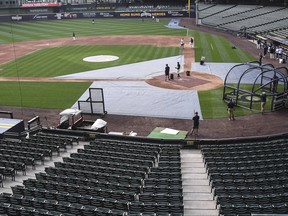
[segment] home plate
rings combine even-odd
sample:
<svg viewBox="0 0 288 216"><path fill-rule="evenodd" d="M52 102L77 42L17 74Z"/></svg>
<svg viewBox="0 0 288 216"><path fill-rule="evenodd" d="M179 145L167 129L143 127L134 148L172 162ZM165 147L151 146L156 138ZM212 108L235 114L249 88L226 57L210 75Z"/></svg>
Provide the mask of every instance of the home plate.
<svg viewBox="0 0 288 216"><path fill-rule="evenodd" d="M83 58L83 61L90 62L105 62L114 61L120 58L118 56L108 55L98 55L96 56L91 56Z"/></svg>

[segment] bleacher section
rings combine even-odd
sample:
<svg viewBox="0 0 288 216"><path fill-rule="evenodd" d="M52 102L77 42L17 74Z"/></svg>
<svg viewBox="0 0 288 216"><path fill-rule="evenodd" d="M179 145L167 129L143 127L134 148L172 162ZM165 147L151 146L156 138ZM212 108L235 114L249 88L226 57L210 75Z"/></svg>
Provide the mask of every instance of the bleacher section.
<svg viewBox="0 0 288 216"><path fill-rule="evenodd" d="M280 140L233 144L221 144L221 140L218 145L201 145L201 149L208 173L210 177L210 183L212 187L220 209L220 214L225 215L233 214L237 215L241 214L284 214L288 212L288 175L288 139L282 139Z"/></svg>
<svg viewBox="0 0 288 216"><path fill-rule="evenodd" d="M288 9L283 7L264 7L252 5L217 5L213 5L209 7L206 4L203 10L200 3L199 8L199 19L201 20L201 24L206 25L213 26L222 29L235 31L239 31L245 28L246 33L264 32L271 31L269 30L280 28L287 26L288 15Z"/></svg>
<svg viewBox="0 0 288 216"><path fill-rule="evenodd" d="M184 208L183 203L182 181L180 151L181 145L173 144L174 145L163 144L101 139L96 139L68 157L64 157L62 162L54 162L55 167L46 167L44 172L36 173L36 179L29 178L23 182L24 186L16 186L12 187L13 194L7 193L0 194L0 214L19 215L104 215L152 215L156 214L167 215L183 215ZM40 143L46 136L36 136L27 142L20 142L36 145L35 143ZM47 149L40 152L44 155ZM53 147L54 151L58 150Z"/></svg>

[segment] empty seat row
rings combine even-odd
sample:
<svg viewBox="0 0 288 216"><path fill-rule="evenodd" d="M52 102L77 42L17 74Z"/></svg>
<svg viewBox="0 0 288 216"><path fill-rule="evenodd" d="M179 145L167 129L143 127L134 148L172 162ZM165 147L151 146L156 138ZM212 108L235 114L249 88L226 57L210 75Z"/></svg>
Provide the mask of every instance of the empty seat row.
<svg viewBox="0 0 288 216"><path fill-rule="evenodd" d="M20 143L16 145L14 145L15 143L15 141L13 145L5 144L1 144L0 147L1 149L12 150L20 150L28 152L42 153L45 157L49 157L52 158L52 151L48 149L36 148L26 146L22 146L21 143Z"/></svg>
<svg viewBox="0 0 288 216"><path fill-rule="evenodd" d="M123 141L112 140L96 139L96 140L89 142L94 145L94 144L101 145L113 145L127 147L133 147L137 149L141 149L148 150L148 149L156 151L160 151L161 145L159 144L137 142Z"/></svg>
<svg viewBox="0 0 288 216"><path fill-rule="evenodd" d="M1 167L0 165L0 175L3 176L3 179L6 179L6 177L11 177L13 182L14 180L15 182L15 177L16 173L15 169L10 167ZM3 184L2 185L3 187Z"/></svg>
<svg viewBox="0 0 288 216"><path fill-rule="evenodd" d="M25 164L27 166L32 166L32 169L35 169L35 162L34 158L30 157L18 156L12 155L0 154L0 158L3 160L10 161L20 162Z"/></svg>
<svg viewBox="0 0 288 216"><path fill-rule="evenodd" d="M177 186L182 185L182 179L176 178L169 178L169 179L162 177L164 178L148 178L144 180L144 185L147 186L151 185L152 186Z"/></svg>
<svg viewBox="0 0 288 216"><path fill-rule="evenodd" d="M149 160L155 162L157 161L157 157L152 155L143 155L127 153L124 153L112 151L108 151L92 149L78 149L77 152L80 153L95 154L99 154L107 156L114 156L128 158L136 159L140 159Z"/></svg>
<svg viewBox="0 0 288 216"><path fill-rule="evenodd" d="M17 156L29 157L34 158L35 161L41 161L43 165L44 164L45 158L44 154L42 153L38 153L28 151L30 150L24 151L18 150L14 149L16 150L6 149L1 149L1 146L0 148L0 154L10 155Z"/></svg>
<svg viewBox="0 0 288 216"><path fill-rule="evenodd" d="M56 162L54 163L56 168L71 169L73 169L81 171L90 171L104 173L116 175L121 175L135 177L139 177L144 179L146 177L147 173L143 171L131 170L126 169L124 168L122 169L118 168L114 168L101 166L97 166L81 164L71 163Z"/></svg>
<svg viewBox="0 0 288 216"><path fill-rule="evenodd" d="M46 173L50 175L59 175L72 176L76 176L82 178L95 179L101 181L105 181L121 183L126 184L124 183L130 184L134 184L143 185L143 179L139 177L135 177L119 175L108 174L106 173L101 173L85 171L81 171L73 169L56 168L50 167L46 167L45 170Z"/></svg>
<svg viewBox="0 0 288 216"><path fill-rule="evenodd" d="M284 164L288 163L288 158L276 158L270 159L268 160L263 158L262 160L252 160L254 159L248 160L230 161L221 161L221 158L214 160L216 158L209 158L209 161L206 160L208 158L205 158L205 162L205 166L210 168L213 167L223 167L240 166L238 167L245 166L252 166L278 164Z"/></svg>
<svg viewBox="0 0 288 216"><path fill-rule="evenodd" d="M99 160L106 161L110 162L111 161L119 163L123 163L132 164L143 166L152 167L154 166L154 161L144 159L134 158L121 157L111 156L107 156L99 154L93 152L91 153L71 153L70 156L72 158L77 158L93 160Z"/></svg>
<svg viewBox="0 0 288 216"><path fill-rule="evenodd" d="M280 176L278 177L259 178L243 179L215 179L211 180L210 184L212 187L221 186L261 186L277 184L281 185L282 184L288 184L288 177L286 176Z"/></svg>
<svg viewBox="0 0 288 216"><path fill-rule="evenodd" d="M19 202L24 201L30 201L28 206L18 204L2 203L0 205L0 213L11 215L64 215L66 216L79 215L83 216L96 215L102 216L107 215L124 215L128 214L124 211L115 209L116 210L112 210L107 208L101 207L96 207L88 205L83 205L75 203L63 202L65 201L48 200L41 198L19 198ZM51 209L50 211L47 209Z"/></svg>
<svg viewBox="0 0 288 216"><path fill-rule="evenodd" d="M136 193L132 192L117 190L106 189L98 187L92 187L80 185L71 184L65 183L61 183L41 180L29 179L28 179L23 181L23 183L26 187L41 188L48 190L54 190L71 193L77 193L83 195L90 195L94 197L110 198L114 198L116 199L130 201L135 200L136 196Z"/></svg>
<svg viewBox="0 0 288 216"><path fill-rule="evenodd" d="M149 171L150 173L150 168L147 166L140 165L134 164L132 164L121 162L122 163L111 161L96 160L96 158L92 160L92 159L73 158L69 157L63 157L63 162L68 163L76 163L85 165L102 166L113 168L117 168L131 170L136 170L148 173Z"/></svg>
<svg viewBox="0 0 288 216"><path fill-rule="evenodd" d="M178 203L182 204L183 202L183 196L181 192L181 194L177 193L173 193L169 194L165 193L143 193L139 195L139 201L142 202L147 203L145 202L163 203Z"/></svg>
<svg viewBox="0 0 288 216"><path fill-rule="evenodd" d="M26 175L26 166L25 164L21 162L9 161L4 160L0 160L0 167L11 168L15 170L15 171L17 175L17 171L22 171L23 175Z"/></svg>
<svg viewBox="0 0 288 216"><path fill-rule="evenodd" d="M74 176L67 176L49 175L46 173L36 173L36 179L39 180L52 181L62 183L74 184L83 185L91 187L100 187L106 189L117 190L121 190L131 192L139 193L142 191L142 187L138 184L122 184L113 182L105 181L100 181L93 179L81 178Z"/></svg>
<svg viewBox="0 0 288 216"><path fill-rule="evenodd" d="M224 203L220 205L220 214L223 215L231 215L229 214L244 215L251 214L252 211L254 215L255 214L263 214L267 215L278 214L286 214L288 211L288 207L287 203L280 203L276 205L268 204L261 205L257 204L251 204L247 205L243 204L231 204L227 203L227 204Z"/></svg>
<svg viewBox="0 0 288 216"><path fill-rule="evenodd" d="M153 155L157 157L158 157L159 152L154 150L145 149L145 151L142 150L142 149L126 147L127 146L123 147L114 145L110 146L102 145L93 145L89 144L91 145L84 145L84 149L88 149L105 150L103 151L107 150L111 151L128 153L144 155Z"/></svg>
<svg viewBox="0 0 288 216"><path fill-rule="evenodd" d="M103 207L111 209L115 209L127 211L129 210L129 202L115 199L114 198L110 198L94 197L90 195L83 195L75 193L71 193L59 191L47 190L42 189L42 190L34 188L26 188L14 187L13 190L13 196L15 197L16 195L24 197L28 197L31 199L36 199L40 198L50 200L62 201L66 202L75 203L83 205L88 205L98 207ZM14 202L14 203L9 200L9 203L15 204L21 204L22 199L21 201L20 199L20 203L19 203L19 199ZM1 200L1 194L0 196L0 201L4 202L6 200ZM25 200L26 204L29 201ZM34 195L28 195L32 193ZM49 210L53 210L51 209L46 209ZM2 196L4 195L6 194L2 194Z"/></svg>

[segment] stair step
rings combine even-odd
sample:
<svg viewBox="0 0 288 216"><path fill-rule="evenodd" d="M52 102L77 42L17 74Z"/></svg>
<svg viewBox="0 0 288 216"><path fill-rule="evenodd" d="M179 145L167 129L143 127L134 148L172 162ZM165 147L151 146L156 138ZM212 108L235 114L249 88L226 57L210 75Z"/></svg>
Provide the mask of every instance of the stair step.
<svg viewBox="0 0 288 216"><path fill-rule="evenodd" d="M187 168L189 167L200 168L205 168L204 164L201 160L201 162L182 162L181 160L181 167L184 168L188 167Z"/></svg>
<svg viewBox="0 0 288 216"><path fill-rule="evenodd" d="M191 185L187 186L189 185L183 187L183 189L184 192L194 192L207 193L211 193L211 187L209 186L192 186L194 185L190 186Z"/></svg>
<svg viewBox="0 0 288 216"><path fill-rule="evenodd" d="M206 169L202 167L181 167L181 170L182 174L185 173L189 173L189 174L193 173L197 174L195 173L206 173Z"/></svg>
<svg viewBox="0 0 288 216"><path fill-rule="evenodd" d="M209 186L209 180L207 179L183 179L182 181L182 185L183 187L188 186Z"/></svg>
<svg viewBox="0 0 288 216"><path fill-rule="evenodd" d="M187 180L192 179L190 180L195 179L204 179L202 180L208 179L207 177L207 173L199 173L195 174L191 173L192 174L184 173L182 176L182 180L189 179Z"/></svg>
<svg viewBox="0 0 288 216"><path fill-rule="evenodd" d="M186 210L185 208L184 213L184 215L187 216L217 216L219 215L219 211L217 209L213 210L200 210L188 209Z"/></svg>
<svg viewBox="0 0 288 216"><path fill-rule="evenodd" d="M187 201L184 200L183 202L184 202L185 209L200 209L215 210L216 208L216 201L189 201L191 200Z"/></svg>
<svg viewBox="0 0 288 216"><path fill-rule="evenodd" d="M213 201L213 195L210 193L202 193L186 192L184 191L183 193L184 201L202 201L200 200L207 201Z"/></svg>
<svg viewBox="0 0 288 216"><path fill-rule="evenodd" d="M211 186L209 185L209 181L206 170L202 155L200 150L189 149L187 150L181 150L181 166L182 180L183 192L184 214L186 216L199 216L203 215L208 216L214 216L219 215L219 210L216 209L216 204L217 204L215 200L213 200L213 195L211 191Z"/></svg>

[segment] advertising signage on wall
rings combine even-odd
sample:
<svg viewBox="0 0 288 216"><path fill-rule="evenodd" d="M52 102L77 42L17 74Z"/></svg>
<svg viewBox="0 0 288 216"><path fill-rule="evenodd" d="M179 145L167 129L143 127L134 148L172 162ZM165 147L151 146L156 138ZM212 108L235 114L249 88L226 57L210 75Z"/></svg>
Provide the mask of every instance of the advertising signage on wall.
<svg viewBox="0 0 288 216"><path fill-rule="evenodd" d="M110 18L115 17L115 13L111 12L101 12L97 15L99 15L99 17L106 18Z"/></svg>
<svg viewBox="0 0 288 216"><path fill-rule="evenodd" d="M24 3L20 6L23 7L52 7L61 6L61 3Z"/></svg>
<svg viewBox="0 0 288 216"><path fill-rule="evenodd" d="M127 17L125 18L131 17L129 18L136 17L153 17L151 16L158 17L187 17L188 15L187 11L177 11L153 12L147 12L143 11L145 12L119 12L115 14L118 17Z"/></svg>
<svg viewBox="0 0 288 216"><path fill-rule="evenodd" d="M42 20L52 20L59 19L57 20L66 19L90 18L138 18L140 19L144 17L144 18L159 17L157 18L165 17L169 18L170 17L188 17L188 15L187 11L167 11L159 12L161 11L157 12L150 12L152 13L144 12L93 12L71 13L67 12L63 13L49 13L41 14L43 13L30 14L12 15L0 16L0 22L11 21L17 21Z"/></svg>
<svg viewBox="0 0 288 216"><path fill-rule="evenodd" d="M104 11L114 11L115 9L115 7L111 6L96 6L95 9L101 11L101 10Z"/></svg>

